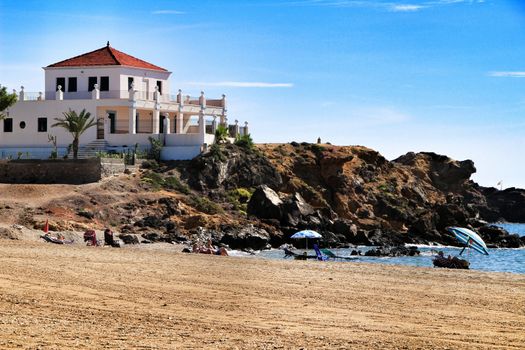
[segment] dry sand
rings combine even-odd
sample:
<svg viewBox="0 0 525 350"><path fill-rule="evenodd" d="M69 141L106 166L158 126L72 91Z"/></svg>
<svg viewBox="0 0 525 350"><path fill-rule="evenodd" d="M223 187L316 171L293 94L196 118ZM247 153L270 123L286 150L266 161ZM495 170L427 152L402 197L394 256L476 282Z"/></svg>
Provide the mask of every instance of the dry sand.
<svg viewBox="0 0 525 350"><path fill-rule="evenodd" d="M209 256L177 253L166 249L96 248L80 246L59 246L32 241L0 240L0 348L59 349L91 348L96 349L257 348L265 349L298 348L357 349L361 348L436 349L525 349L525 275L363 264L289 261L270 261L258 259Z"/></svg>

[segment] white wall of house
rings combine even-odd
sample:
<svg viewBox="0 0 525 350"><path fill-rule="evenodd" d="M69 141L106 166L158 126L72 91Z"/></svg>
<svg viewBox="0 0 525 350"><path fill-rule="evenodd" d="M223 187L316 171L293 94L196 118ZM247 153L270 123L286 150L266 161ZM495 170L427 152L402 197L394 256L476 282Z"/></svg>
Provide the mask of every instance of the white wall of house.
<svg viewBox="0 0 525 350"><path fill-rule="evenodd" d="M5 132L4 127L4 121L0 121L0 145L3 147L47 147L52 145L48 142L48 133L57 137L58 147L67 147L72 141L72 137L65 129L58 127L53 128L50 126L56 122L54 119L63 117L63 113L71 109L79 113L84 109L96 118L97 116L97 107L109 105L116 106L130 103L125 100L47 100L43 101L21 101L9 108L9 116L13 121L13 132ZM92 141L96 140L97 132L96 125L86 131L80 138L80 144L85 145ZM47 132L38 132L38 118L47 118ZM20 123L25 122L25 128L21 129Z"/></svg>
<svg viewBox="0 0 525 350"><path fill-rule="evenodd" d="M89 77L97 77L97 82L101 88L101 77L109 77L109 92L101 91L101 97L120 98L127 98L128 84L128 78L133 77L135 84L135 89L141 92L148 92L152 95L158 80L162 82L162 94L169 94L169 77L171 73L167 72L136 68L119 66L110 66L102 67L98 66L96 67L81 67L75 68L53 67L44 67L45 73L45 98L48 100L55 99L55 94L57 82L57 78L65 78L65 86L61 87L64 94L64 99L81 99L90 98L89 86ZM70 92L69 78L77 78L77 92Z"/></svg>

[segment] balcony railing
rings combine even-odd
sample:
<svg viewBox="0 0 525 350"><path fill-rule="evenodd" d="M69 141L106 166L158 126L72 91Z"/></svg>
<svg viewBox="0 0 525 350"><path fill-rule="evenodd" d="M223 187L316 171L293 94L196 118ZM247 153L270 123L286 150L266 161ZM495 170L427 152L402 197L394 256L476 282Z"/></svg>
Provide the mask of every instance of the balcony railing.
<svg viewBox="0 0 525 350"><path fill-rule="evenodd" d="M126 90L112 90L108 91L98 91L98 95L95 91L62 92L62 99L67 100L74 100L97 99L97 94L99 99L129 99L131 93ZM57 92L47 91L45 95L40 92L20 92L20 100L28 101L49 100L55 100L59 99ZM135 100L148 101L155 101L156 92L136 91L133 93ZM183 95L182 102L184 105L201 106L201 97L196 97L188 95ZM205 105L209 107L224 108L225 106L225 99L205 99ZM158 101L166 103L173 102L177 103L179 95L165 94L166 95L158 94Z"/></svg>

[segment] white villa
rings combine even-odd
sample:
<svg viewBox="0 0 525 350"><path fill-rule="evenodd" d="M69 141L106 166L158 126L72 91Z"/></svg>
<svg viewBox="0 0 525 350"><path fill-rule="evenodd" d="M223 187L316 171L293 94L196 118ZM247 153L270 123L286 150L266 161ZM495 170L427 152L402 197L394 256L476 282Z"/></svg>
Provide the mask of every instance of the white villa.
<svg viewBox="0 0 525 350"><path fill-rule="evenodd" d="M225 94L219 99L207 99L202 91L199 97L184 96L180 89L176 95L170 95L170 71L139 59L112 48L108 42L107 46L45 67L45 93L25 93L23 85L18 93L18 102L6 111L6 117L0 124L0 159L23 153L23 158L49 158L52 148L47 135L57 136L60 155L64 155L73 137L61 127L52 128L56 118L71 109L79 113L85 108L97 121L97 126L87 130L80 138L80 155L90 155L96 151L121 151L138 145L142 148L150 147L149 136L157 138L163 143L162 160L180 160L193 158L214 142L214 135L217 124L228 125ZM248 133L247 123L241 128L236 120L235 125L229 125L230 136Z"/></svg>

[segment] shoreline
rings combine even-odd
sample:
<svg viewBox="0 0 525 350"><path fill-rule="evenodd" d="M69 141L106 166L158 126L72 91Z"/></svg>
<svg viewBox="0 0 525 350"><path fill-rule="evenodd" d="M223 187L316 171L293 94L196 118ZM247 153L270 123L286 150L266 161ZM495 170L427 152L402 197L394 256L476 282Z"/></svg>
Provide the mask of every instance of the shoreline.
<svg viewBox="0 0 525 350"><path fill-rule="evenodd" d="M461 349L520 348L525 344L525 276L517 274L419 268L397 265L293 262L179 253L159 250L94 248L76 245L68 249L57 245L2 240L0 244L0 263L4 267L0 275L0 319L3 329L0 348L24 347L83 348L230 348L387 348L457 348Z"/></svg>
<svg viewBox="0 0 525 350"><path fill-rule="evenodd" d="M434 250L442 250L447 254L456 255L462 248L457 246L404 244L404 246L413 246L421 250L421 255L412 257L408 256L399 256L395 257L383 256L380 257L360 255L353 262L357 262L386 265L395 265L425 267L432 267L430 252ZM519 261L513 261L512 258L517 256L510 256L509 265L504 268L496 267L483 260L481 256L474 254L469 258L473 264L470 271L498 272L509 273L524 275L525 270L517 268L515 265L519 265ZM129 244L125 244L120 248L114 248L112 249L158 251L181 252L185 248L191 249L191 244L182 243L152 242L151 243ZM54 245L51 243L44 242L40 237L43 233L42 231L21 226L0 224L0 240L7 237L2 236L2 229L8 229L18 235L17 239L22 242L36 242L39 244ZM273 248L268 250L256 250L252 253L242 250L229 250L233 256L244 258L252 258L277 261L284 260L284 252L281 257L276 255L283 250L277 248ZM71 246L80 247L85 246L83 239L83 232L79 231L49 231L53 235L59 233L63 234L67 240L74 240L74 244L67 244L64 246ZM370 246L358 245L345 248L329 248L333 251L343 253L339 255L349 255L349 251L355 249L364 251L382 246ZM525 247L518 248L493 248L492 257L497 256L503 252L523 252ZM98 239L103 239L102 231L98 230L97 235ZM519 255L517 257L520 261L524 259ZM502 264L501 260L498 260L498 265ZM309 251L315 256L314 250ZM335 261L328 261L327 263L331 264ZM428 259L428 261L419 260L417 259ZM477 264L476 259L481 263L481 265ZM297 248L300 252L305 250Z"/></svg>

